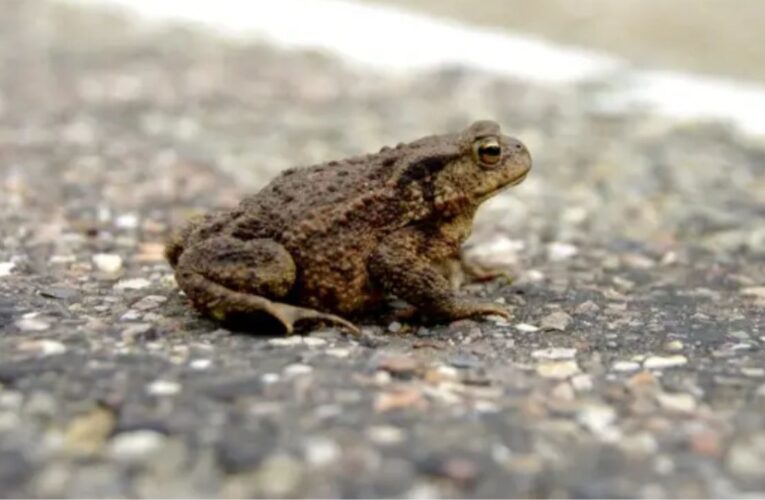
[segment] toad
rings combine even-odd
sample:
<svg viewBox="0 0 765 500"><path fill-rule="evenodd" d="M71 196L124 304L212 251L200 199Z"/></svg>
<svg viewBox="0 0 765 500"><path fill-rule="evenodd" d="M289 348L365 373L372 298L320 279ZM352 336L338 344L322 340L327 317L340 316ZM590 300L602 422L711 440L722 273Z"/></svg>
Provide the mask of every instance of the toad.
<svg viewBox="0 0 765 500"><path fill-rule="evenodd" d="M262 314L270 315L283 325L289 335L297 322L309 320L338 324L357 334L359 329L348 319L373 310L391 296L407 302L412 310L431 319L448 320L485 315L510 316L501 305L460 296L451 285L448 264L459 258L460 247L470 233L474 215L480 204L503 189L523 182L532 165L530 154L521 141L502 134L499 125L491 121L478 121L459 133L429 136L372 154L284 171L258 192L246 198L233 210L208 214L192 220L167 243L166 256L173 268L178 285L198 310L219 321Z"/></svg>

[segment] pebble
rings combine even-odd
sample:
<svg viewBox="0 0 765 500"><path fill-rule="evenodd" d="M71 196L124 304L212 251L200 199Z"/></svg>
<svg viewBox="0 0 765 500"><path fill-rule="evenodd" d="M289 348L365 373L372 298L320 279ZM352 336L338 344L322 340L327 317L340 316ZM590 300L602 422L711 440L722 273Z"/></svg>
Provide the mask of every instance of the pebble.
<svg viewBox="0 0 765 500"><path fill-rule="evenodd" d="M513 326L519 331L526 333L531 333L539 331L539 327L532 325L524 323L520 323Z"/></svg>
<svg viewBox="0 0 765 500"><path fill-rule="evenodd" d="M661 369L682 366L688 363L687 358L683 355L675 355L666 357L656 356L651 356L646 359L643 364L644 368L649 369Z"/></svg>
<svg viewBox="0 0 765 500"><path fill-rule="evenodd" d="M612 370L620 372L631 372L638 371L641 367L639 363L632 361L627 361L622 360L614 362L612 366Z"/></svg>
<svg viewBox="0 0 765 500"><path fill-rule="evenodd" d="M745 376L754 378L758 378L765 377L765 368L755 367L741 367L741 373Z"/></svg>
<svg viewBox="0 0 765 500"><path fill-rule="evenodd" d="M572 319L570 315L562 311L556 311L544 317L541 321L540 325L542 329L548 331L552 330L557 331L565 331L568 327Z"/></svg>
<svg viewBox="0 0 765 500"><path fill-rule="evenodd" d="M166 297L158 295L148 295L133 304L131 308L141 311L145 311L157 308L158 307L167 301Z"/></svg>
<svg viewBox="0 0 765 500"><path fill-rule="evenodd" d="M49 329L51 325L47 322L38 318L31 317L27 318L23 318L15 322L16 327L23 331L44 331Z"/></svg>
<svg viewBox="0 0 765 500"><path fill-rule="evenodd" d="M327 344L327 342L325 339L313 337L304 337L303 340L303 344L309 347L318 347L323 346Z"/></svg>
<svg viewBox="0 0 765 500"><path fill-rule="evenodd" d="M137 341L149 339L151 336L150 332L154 332L154 326L148 323L140 323L136 324L133 324L125 328L121 333L121 338L124 343L133 343ZM124 314L121 319L125 318Z"/></svg>
<svg viewBox="0 0 765 500"><path fill-rule="evenodd" d="M212 365L212 361L209 359L199 358L201 359L194 359L189 363L189 367L195 370L205 370Z"/></svg>
<svg viewBox="0 0 765 500"><path fill-rule="evenodd" d="M577 306L575 310L575 314L592 314L596 313L600 311L600 307L594 302L590 300L582 303Z"/></svg>
<svg viewBox="0 0 765 500"><path fill-rule="evenodd" d="M151 282L144 278L136 278L132 279L121 280L112 287L116 290L137 290L145 288L150 286Z"/></svg>
<svg viewBox="0 0 765 500"><path fill-rule="evenodd" d="M664 351L673 353L682 351L684 344L679 340L673 340L666 342L663 346Z"/></svg>
<svg viewBox="0 0 765 500"><path fill-rule="evenodd" d="M115 415L112 410L104 407L97 407L87 413L74 418L69 424L64 432L63 441L64 449L76 455L85 456L92 455L100 451L113 429L116 421Z"/></svg>
<svg viewBox="0 0 765 500"><path fill-rule="evenodd" d="M536 370L539 375L545 378L562 380L567 378L580 372L579 367L575 361L571 360L567 360L565 361L557 361L543 362L537 366Z"/></svg>
<svg viewBox="0 0 765 500"><path fill-rule="evenodd" d="M157 396L168 396L177 394L181 390L181 386L178 382L163 380L156 380L148 385L147 388L148 393Z"/></svg>
<svg viewBox="0 0 765 500"><path fill-rule="evenodd" d="M765 435L755 435L734 444L728 452L726 461L729 469L732 473L740 477L751 479L762 479L762 470L765 470Z"/></svg>
<svg viewBox="0 0 765 500"><path fill-rule="evenodd" d="M376 364L376 368L379 370L384 370L390 373L398 375L411 375L419 371L423 368L422 363L420 360L412 356L399 354L389 354L383 356Z"/></svg>
<svg viewBox="0 0 765 500"><path fill-rule="evenodd" d="M572 386L567 382L563 382L554 387L550 394L555 398L564 401L573 401L576 396L575 392Z"/></svg>
<svg viewBox="0 0 765 500"><path fill-rule="evenodd" d="M697 405L696 399L692 395L685 393L661 393L656 395L656 399L662 408L669 411L679 413L688 413L692 412L696 409Z"/></svg>
<svg viewBox="0 0 765 500"><path fill-rule="evenodd" d="M761 298L765 298L765 286L753 286L749 287L741 288L741 294L751 297Z"/></svg>
<svg viewBox="0 0 765 500"><path fill-rule="evenodd" d="M554 348L539 349L532 352L532 357L536 359L558 360L569 359L573 359L577 353L577 349L573 348L568 348L552 347Z"/></svg>
<svg viewBox="0 0 765 500"><path fill-rule="evenodd" d="M155 452L165 443L166 437L162 434L155 431L147 430L136 430L138 431L125 432L117 434L110 442L108 448L108 452L111 457L117 460L132 462L138 462Z"/></svg>
<svg viewBox="0 0 765 500"><path fill-rule="evenodd" d="M385 392L378 395L374 403L374 410L379 413L382 413L394 410L412 408L423 409L428 405L422 394L419 390L412 388L402 388L402 389L389 392Z"/></svg>
<svg viewBox="0 0 765 500"><path fill-rule="evenodd" d="M100 253L94 255L92 259L97 268L101 271L110 274L114 274L123 269L123 261L122 257L116 254Z"/></svg>
<svg viewBox="0 0 765 500"><path fill-rule="evenodd" d="M272 498L277 497L298 496L293 493L300 483L304 475L302 465L287 455L279 454L266 459L260 467L255 476L255 483L259 492L259 496L270 497Z"/></svg>
<svg viewBox="0 0 765 500"><path fill-rule="evenodd" d="M369 439L374 443L380 445L390 445L403 442L405 438L405 433L401 428L388 425L381 425L379 426L373 426L367 429L366 434Z"/></svg>
<svg viewBox="0 0 765 500"><path fill-rule="evenodd" d="M301 336L293 335L294 336L272 338L267 341L268 345L279 347L289 347L301 345L303 344L303 340Z"/></svg>
<svg viewBox="0 0 765 500"><path fill-rule="evenodd" d="M347 358L350 354L350 350L345 348L331 348L324 351L327 355L338 358Z"/></svg>
<svg viewBox="0 0 765 500"><path fill-rule="evenodd" d="M400 322L394 321L388 325L388 331L392 333L396 333L400 332L402 328L402 324Z"/></svg>
<svg viewBox="0 0 765 500"><path fill-rule="evenodd" d="M137 320L141 318L141 312L140 312L136 310L128 310L121 316L120 317L120 321L133 321Z"/></svg>
<svg viewBox="0 0 765 500"><path fill-rule="evenodd" d="M573 388L578 392L586 392L592 390L594 386L592 376L588 374L582 374L574 375L570 381Z"/></svg>
<svg viewBox="0 0 765 500"><path fill-rule="evenodd" d="M16 267L14 262L0 262L0 277L10 276L12 270Z"/></svg>
<svg viewBox="0 0 765 500"><path fill-rule="evenodd" d="M320 437L315 437L307 440L304 445L305 458L308 463L314 466L320 467L325 466L337 461L341 455L342 450L338 444L328 438Z"/></svg>
<svg viewBox="0 0 765 500"><path fill-rule="evenodd" d="M34 353L43 356L59 355L65 353L67 350L66 346L62 343L58 341L45 339L35 340L23 341L18 345L18 349L21 351Z"/></svg>
<svg viewBox="0 0 765 500"><path fill-rule="evenodd" d="M616 419L617 415L615 410L611 406L597 404L593 404L584 408L577 413L577 421L594 434L602 435L608 430Z"/></svg>
<svg viewBox="0 0 765 500"><path fill-rule="evenodd" d="M122 214L115 219L115 226L121 229L133 229L137 227L139 220L136 214Z"/></svg>
<svg viewBox="0 0 765 500"><path fill-rule="evenodd" d="M272 384L277 382L281 379L280 378L279 374L270 372L268 373L264 373L261 377L261 381L265 384Z"/></svg>
<svg viewBox="0 0 765 500"><path fill-rule="evenodd" d="M287 365L284 370L284 375L289 376L297 376L310 374L314 369L309 365L298 363Z"/></svg>
<svg viewBox="0 0 765 500"><path fill-rule="evenodd" d="M561 261L566 260L574 256L578 253L577 247L571 244L559 242L552 242L547 247L547 256L552 261Z"/></svg>

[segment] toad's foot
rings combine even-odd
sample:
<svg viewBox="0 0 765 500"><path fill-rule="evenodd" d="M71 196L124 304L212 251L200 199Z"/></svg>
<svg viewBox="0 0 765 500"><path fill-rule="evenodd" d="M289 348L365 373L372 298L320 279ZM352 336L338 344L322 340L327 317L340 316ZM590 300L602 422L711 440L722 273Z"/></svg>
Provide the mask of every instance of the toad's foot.
<svg viewBox="0 0 765 500"><path fill-rule="evenodd" d="M336 315L320 312L312 309L299 307L277 302L271 302L269 306L262 310L268 313L281 322L284 326L286 330L286 335L291 335L294 331L294 326L297 322L306 320L313 321L326 322L339 325L345 328L354 335L362 334L356 325Z"/></svg>
<svg viewBox="0 0 765 500"><path fill-rule="evenodd" d="M198 309L215 319L224 322L230 320L264 313L273 317L283 325L287 335L293 334L296 323L309 320L314 321L324 321L342 326L354 335L360 335L360 330L354 324L338 316L292 305L273 301L261 296L232 290L211 280L195 272L182 272L177 273L177 279Z"/></svg>
<svg viewBox="0 0 765 500"><path fill-rule="evenodd" d="M508 320L512 318L511 312L499 304L488 302L458 301L455 305L451 316L472 317L494 315L502 317Z"/></svg>

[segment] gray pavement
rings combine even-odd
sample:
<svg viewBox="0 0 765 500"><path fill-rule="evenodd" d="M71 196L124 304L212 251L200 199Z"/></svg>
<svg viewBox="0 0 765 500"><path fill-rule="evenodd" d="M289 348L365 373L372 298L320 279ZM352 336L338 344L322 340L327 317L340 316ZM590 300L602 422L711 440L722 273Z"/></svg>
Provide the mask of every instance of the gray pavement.
<svg viewBox="0 0 765 500"><path fill-rule="evenodd" d="M406 78L367 73L316 54L280 52L265 46L234 43L186 28L147 29L119 16L20 1L8 3L0 27L0 496L69 497L332 497L756 497L765 495L765 148L762 139L739 136L722 124L674 124L643 114L605 114L592 108L592 88L545 89L456 68ZM179 293L160 251L163 238L189 215L212 207L231 206L283 168L371 151L430 133L459 129L476 118L494 118L528 144L536 163L527 182L482 209L467 254L482 265L506 269L517 279L470 285L467 292L503 301L514 313L513 321L466 321L434 326L367 321L359 340L329 328L290 338L227 331L195 314Z"/></svg>

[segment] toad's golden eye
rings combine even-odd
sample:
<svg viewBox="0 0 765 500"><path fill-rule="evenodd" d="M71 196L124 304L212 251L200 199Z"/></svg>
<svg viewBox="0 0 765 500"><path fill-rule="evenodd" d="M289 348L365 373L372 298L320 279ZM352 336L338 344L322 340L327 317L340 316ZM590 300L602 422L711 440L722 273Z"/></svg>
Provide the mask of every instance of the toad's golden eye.
<svg viewBox="0 0 765 500"><path fill-rule="evenodd" d="M501 146L496 138L486 138L475 142L474 149L477 160L481 163L488 165L495 165L500 161L502 154Z"/></svg>

